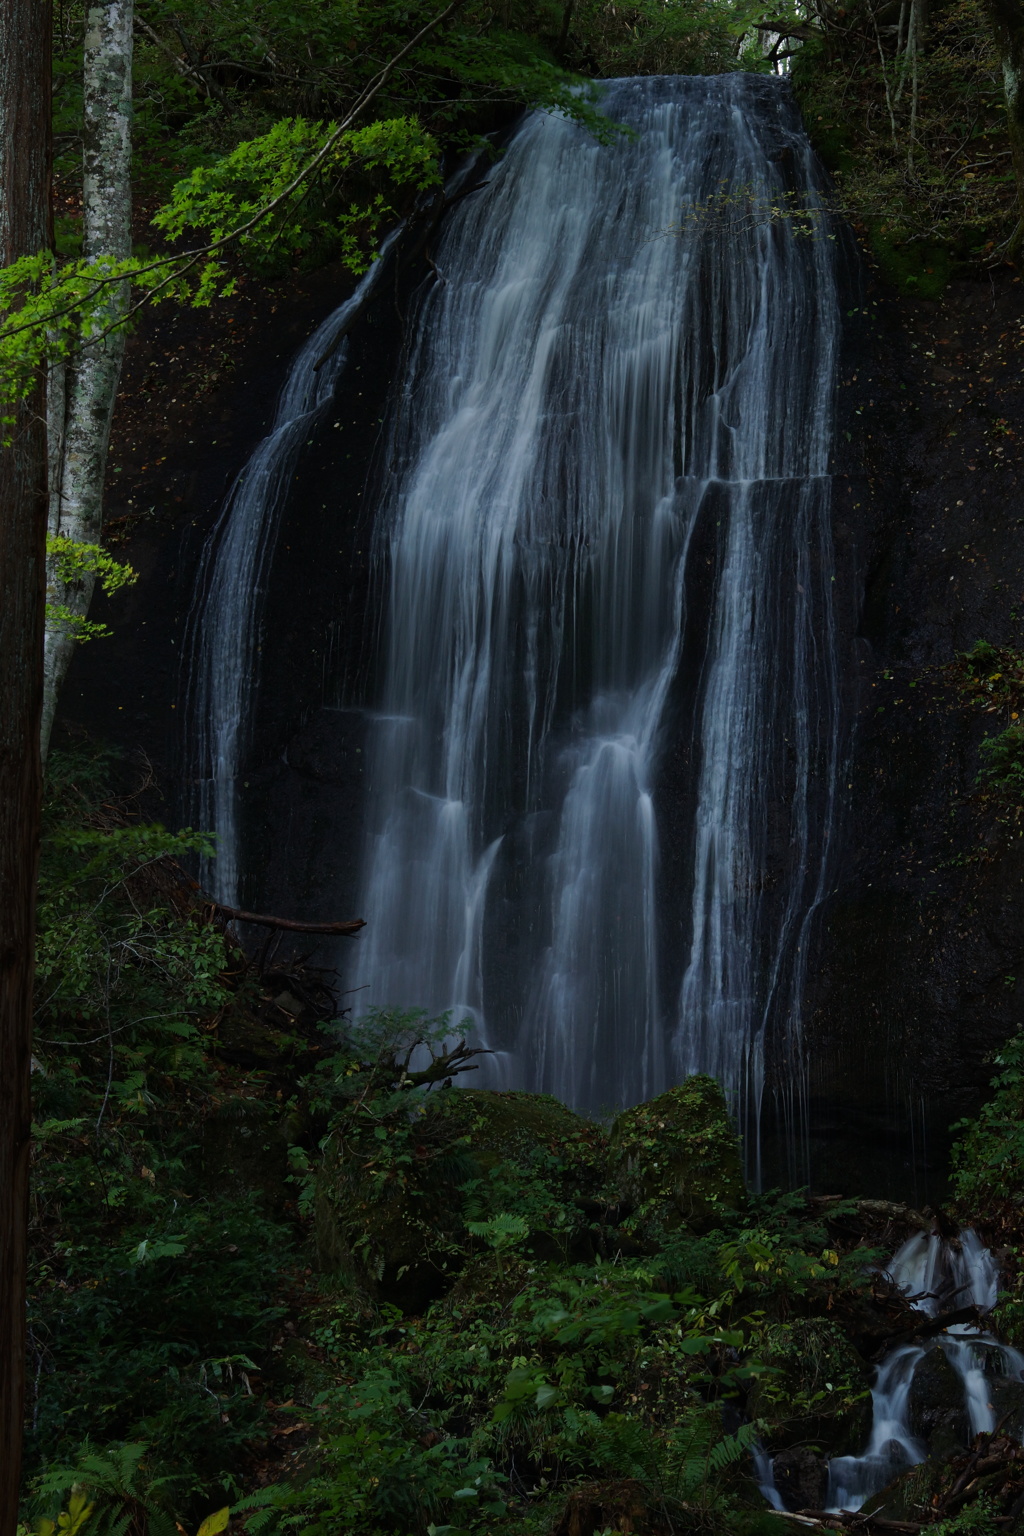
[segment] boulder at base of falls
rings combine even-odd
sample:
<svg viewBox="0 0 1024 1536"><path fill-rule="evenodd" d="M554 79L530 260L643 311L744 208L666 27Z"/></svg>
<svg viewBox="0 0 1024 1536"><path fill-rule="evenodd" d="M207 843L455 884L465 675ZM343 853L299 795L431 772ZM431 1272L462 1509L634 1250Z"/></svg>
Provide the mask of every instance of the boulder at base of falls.
<svg viewBox="0 0 1024 1536"><path fill-rule="evenodd" d="M583 1261L594 1256L585 1206L604 1181L607 1137L601 1127L579 1117L551 1096L444 1087L423 1095L395 1093L343 1106L332 1118L316 1191L317 1242L322 1265L329 1271L348 1274L357 1287L415 1313L450 1290L471 1256L490 1250L519 1251L563 1262Z"/></svg>
<svg viewBox="0 0 1024 1536"><path fill-rule="evenodd" d="M931 1457L942 1459L967 1448L972 1438L962 1380L937 1342L933 1342L915 1369L908 1400L908 1421L911 1432L927 1446Z"/></svg>
<svg viewBox="0 0 1024 1536"><path fill-rule="evenodd" d="M647 1217L670 1229L684 1223L698 1232L713 1229L723 1212L739 1209L746 1201L738 1137L730 1120L720 1084L708 1076L694 1074L677 1087L622 1113L611 1126L610 1169L624 1200L636 1207L641 1219Z"/></svg>
<svg viewBox="0 0 1024 1536"><path fill-rule="evenodd" d="M509 1212L527 1222L530 1232L521 1245L523 1252L543 1262L571 1263L592 1261L595 1255L591 1216L605 1214L605 1204L597 1198L606 1182L607 1134L603 1127L571 1111L554 1096L516 1091L456 1089L455 1113L467 1140L468 1154L476 1170L476 1183L466 1193L477 1219L495 1219Z"/></svg>
<svg viewBox="0 0 1024 1536"><path fill-rule="evenodd" d="M946 1464L940 1461L928 1460L920 1464L909 1468L881 1490L866 1500L860 1512L865 1517L871 1514L883 1515L888 1520L928 1523L933 1512L933 1500L941 1485Z"/></svg>
<svg viewBox="0 0 1024 1536"><path fill-rule="evenodd" d="M567 1172L573 1168L587 1184L592 1183L605 1155L606 1137L600 1126L579 1116L552 1095L522 1092L459 1088L456 1112L470 1139L471 1157L487 1174L501 1162L531 1164L539 1153L548 1152Z"/></svg>
<svg viewBox="0 0 1024 1536"><path fill-rule="evenodd" d="M773 1472L776 1488L786 1508L791 1511L823 1509L826 1500L828 1487L828 1465L825 1458L807 1446L798 1446L780 1453L773 1459Z"/></svg>

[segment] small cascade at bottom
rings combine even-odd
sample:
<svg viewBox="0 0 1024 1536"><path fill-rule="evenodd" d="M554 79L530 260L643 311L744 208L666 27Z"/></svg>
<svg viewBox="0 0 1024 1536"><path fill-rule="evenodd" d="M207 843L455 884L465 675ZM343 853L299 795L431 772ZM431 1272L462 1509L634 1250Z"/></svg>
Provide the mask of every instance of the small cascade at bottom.
<svg viewBox="0 0 1024 1536"><path fill-rule="evenodd" d="M861 1455L836 1457L829 1460L828 1511L857 1511L903 1472L927 1459L928 1446L912 1427L915 1375L933 1350L940 1350L959 1382L970 1438L997 1428L998 1416L992 1401L997 1383L1024 1381L1024 1356L971 1323L953 1324L939 1336L920 1343L909 1342L896 1345L878 1367L872 1394L872 1427L868 1445ZM998 1265L972 1229L965 1229L953 1243L936 1234L917 1233L900 1247L886 1272L920 1312L932 1317L972 1305L983 1315L994 1307L998 1293ZM774 1482L763 1463L756 1466L757 1479L770 1504L781 1507Z"/></svg>

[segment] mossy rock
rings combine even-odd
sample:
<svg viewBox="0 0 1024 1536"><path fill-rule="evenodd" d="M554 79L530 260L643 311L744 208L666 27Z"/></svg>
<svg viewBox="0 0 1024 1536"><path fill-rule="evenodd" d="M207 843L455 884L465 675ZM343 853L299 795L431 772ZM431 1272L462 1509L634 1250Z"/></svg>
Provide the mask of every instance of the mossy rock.
<svg viewBox="0 0 1024 1536"><path fill-rule="evenodd" d="M345 1275L368 1291L416 1313L449 1290L475 1247L466 1228L466 1193L471 1189L490 1215L500 1210L536 1216L538 1226L545 1226L545 1209L561 1212L565 1241L559 1246L538 1235L531 1248L540 1258L581 1259L588 1256L573 1245L583 1215L571 1216L575 1197L599 1186L605 1174L606 1133L545 1094L457 1089L434 1090L407 1113L400 1109L389 1118L385 1135L374 1142L375 1130L356 1132L340 1118L318 1178L316 1210L317 1247L324 1270Z"/></svg>
<svg viewBox="0 0 1024 1536"><path fill-rule="evenodd" d="M768 1371L754 1382L747 1399L747 1414L764 1423L767 1440L776 1448L808 1443L828 1446L832 1454L859 1454L869 1435L871 1423L870 1369L854 1348L843 1329L826 1318L792 1318L783 1323L769 1324L753 1344L752 1355Z"/></svg>
<svg viewBox="0 0 1024 1536"><path fill-rule="evenodd" d="M468 1154L479 1174L471 1196L479 1214L491 1217L506 1213L526 1220L530 1229L522 1250L538 1262L583 1263L592 1261L596 1252L592 1222L602 1218L605 1205L600 1197L607 1179L607 1132L599 1125L580 1116L549 1095L510 1091L468 1090L457 1095L468 1138Z"/></svg>
<svg viewBox="0 0 1024 1536"><path fill-rule="evenodd" d="M730 1120L720 1084L709 1076L695 1075L656 1098L622 1113L612 1125L610 1140L611 1174L625 1200L637 1207L641 1215L659 1220L668 1230L684 1223L696 1231L711 1230L725 1212L741 1209L746 1199L741 1163L739 1139Z"/></svg>
<svg viewBox="0 0 1024 1536"><path fill-rule="evenodd" d="M465 1234L459 1190L476 1171L468 1156L464 1117L454 1104L456 1093L443 1089L417 1102L399 1103L375 1118L339 1116L332 1126L317 1182L315 1213L316 1244L322 1267L409 1311L418 1312L447 1290L461 1265Z"/></svg>
<svg viewBox="0 0 1024 1536"><path fill-rule="evenodd" d="M933 1500L942 1488L949 1469L947 1464L939 1460L928 1459L902 1473L884 1488L866 1500L861 1511L862 1515L883 1514L887 1520L923 1523L926 1527L933 1510Z"/></svg>
<svg viewBox="0 0 1024 1536"><path fill-rule="evenodd" d="M547 1146L551 1151L588 1148L595 1144L603 1146L605 1136L601 1128L581 1117L551 1095L524 1092L477 1089L458 1089L455 1111L464 1124L473 1128L473 1157L484 1166L491 1166L499 1160L515 1161L539 1146Z"/></svg>

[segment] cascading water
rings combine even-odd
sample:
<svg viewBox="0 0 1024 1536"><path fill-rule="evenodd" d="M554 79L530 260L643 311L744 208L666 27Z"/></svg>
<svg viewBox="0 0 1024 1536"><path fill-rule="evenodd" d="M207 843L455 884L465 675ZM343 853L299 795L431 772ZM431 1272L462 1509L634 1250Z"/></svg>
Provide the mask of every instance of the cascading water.
<svg viewBox="0 0 1024 1536"><path fill-rule="evenodd" d="M868 1446L861 1456L833 1458L829 1464L828 1509L855 1511L902 1472L925 1459L928 1449L911 1427L910 1402L915 1373L930 1349L941 1349L960 1382L970 1437L996 1428L996 1413L991 1400L993 1379L1024 1380L1024 1356L973 1326L959 1323L926 1345L909 1343L897 1346L879 1366L872 1394L873 1422ZM967 1228L953 1244L934 1234L917 1233L897 1251L887 1273L922 1312L934 1317L945 1311L972 1305L985 1314L995 1305L998 1294L998 1269L994 1258L973 1231Z"/></svg>
<svg viewBox="0 0 1024 1536"><path fill-rule="evenodd" d="M718 1075L750 1132L768 1073L800 1095L800 1003L809 919L824 890L839 748L828 467L839 320L834 251L821 214L818 172L784 82L739 74L712 78L654 77L609 82L602 110L634 133L605 147L570 122L540 112L527 118L482 189L453 212L435 257L440 277L420 304L409 368L392 410L388 486L377 530L378 565L388 593L383 682L371 738L372 826L361 911L369 923L349 975L371 1002L471 1015L479 1036L505 1054L504 1082L550 1091L581 1108L640 1102L691 1070Z"/></svg>
<svg viewBox="0 0 1024 1536"><path fill-rule="evenodd" d="M347 343L337 341L379 280L386 251L401 232L397 229L382 246L381 254L349 298L322 323L296 355L278 401L271 431L258 445L234 483L204 551L187 641L190 780L194 787L193 824L216 833L216 856L203 861L201 877L204 888L222 903L237 905L240 873L239 778L252 703L258 683L258 640L263 584L275 543L280 509L303 443L332 397L346 358Z"/></svg>

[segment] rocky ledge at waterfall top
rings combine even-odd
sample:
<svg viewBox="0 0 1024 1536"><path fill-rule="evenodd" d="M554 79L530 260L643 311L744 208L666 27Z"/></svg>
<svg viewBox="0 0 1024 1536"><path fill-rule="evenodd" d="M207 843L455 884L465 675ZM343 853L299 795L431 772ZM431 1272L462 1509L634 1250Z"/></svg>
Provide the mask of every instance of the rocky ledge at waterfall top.
<svg viewBox="0 0 1024 1536"><path fill-rule="evenodd" d="M945 667L980 638L1003 646L1024 642L1024 519L1019 499L1024 443L1024 380L1016 348L1020 286L1013 276L955 284L939 302L900 299L868 275L859 313L851 315L839 396L834 506L840 602L853 642L846 657L845 697L856 722L845 785L844 838L810 973L805 1032L813 1058L811 1131L814 1184L823 1189L904 1195L922 1202L938 1192L948 1124L976 1106L991 1072L985 1059L1017 1022L1024 977L1024 845L991 819L971 793L987 721L964 702ZM138 586L99 605L114 637L80 650L63 699L62 727L148 756L164 798L153 813L168 821L178 800L175 724L181 702L178 660L202 540L230 482L262 431L290 351L346 290L329 272L300 291L249 299L212 323L201 379L167 372L195 318L164 319L132 340L108 492L124 553L142 572ZM359 630L368 587L358 496L401 338L390 296L352 339L352 365L339 394L337 420L326 423L301 469L307 503L341 462L351 474L345 539L325 550L297 515L282 532L267 634L291 637L290 662L266 675L255 769L266 782L266 824L287 825L295 867L272 873L263 895L293 916L355 915L322 911L323 893L301 879L308 852L338 821L325 823L323 784L348 773L345 815L357 822L361 763L357 742L321 743L322 669L339 627L312 595L309 570L333 561L351 632ZM153 373L173 387L139 393Z"/></svg>

